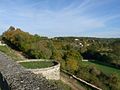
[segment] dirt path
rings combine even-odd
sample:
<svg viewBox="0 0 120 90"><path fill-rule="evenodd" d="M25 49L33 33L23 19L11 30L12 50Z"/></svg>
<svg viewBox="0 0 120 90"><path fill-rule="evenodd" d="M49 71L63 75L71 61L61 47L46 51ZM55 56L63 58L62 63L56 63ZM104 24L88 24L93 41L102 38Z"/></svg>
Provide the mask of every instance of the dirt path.
<svg viewBox="0 0 120 90"><path fill-rule="evenodd" d="M75 79L71 78L67 75L61 72L61 81L62 81L66 84L70 86L72 89L73 90L85 90L84 87L83 88L80 84L79 85Z"/></svg>

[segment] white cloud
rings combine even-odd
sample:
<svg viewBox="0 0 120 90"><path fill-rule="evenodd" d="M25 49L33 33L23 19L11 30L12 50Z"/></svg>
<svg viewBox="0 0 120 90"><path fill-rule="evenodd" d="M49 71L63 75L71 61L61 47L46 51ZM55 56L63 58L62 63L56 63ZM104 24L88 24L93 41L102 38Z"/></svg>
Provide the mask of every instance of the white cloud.
<svg viewBox="0 0 120 90"><path fill-rule="evenodd" d="M14 25L19 27L29 32L29 30L33 33L43 33L47 35L48 35L48 32L51 32L53 35L58 33L58 34L60 33L64 35L66 34L64 33L71 35L69 34L73 35L73 33L78 33L78 34L82 32L91 31L92 33L92 29L96 30L102 28L107 28L107 24L109 20L120 17L120 15L106 15L99 17L92 17L92 12L87 12L90 14L88 14L84 12L90 9L88 8L94 8L101 5L105 3L107 3L107 1L100 1L92 0L94 1L88 0L84 0L83 2L79 3L72 3L69 5L56 11L54 10L48 9L50 8L46 6L46 8L36 8L41 2L34 3L26 5L21 6L21 7L16 5L15 4L17 3L13 2L10 3L14 4L15 6L11 6L11 8L6 8L6 11L2 15L0 14L0 17L4 18L1 21L1 25L5 25L6 23L6 26L10 25ZM0 10L0 13L4 12L1 10ZM46 3L48 3L48 0L46 0ZM6 22L7 21L9 22ZM96 34L97 36L97 33ZM105 33L104 34L105 36Z"/></svg>

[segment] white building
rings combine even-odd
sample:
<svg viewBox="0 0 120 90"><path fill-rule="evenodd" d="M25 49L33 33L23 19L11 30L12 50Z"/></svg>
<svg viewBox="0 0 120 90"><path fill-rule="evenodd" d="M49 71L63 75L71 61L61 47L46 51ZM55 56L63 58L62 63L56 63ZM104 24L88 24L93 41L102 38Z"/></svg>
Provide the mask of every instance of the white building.
<svg viewBox="0 0 120 90"><path fill-rule="evenodd" d="M73 39L76 41L80 40L76 38L77 39Z"/></svg>

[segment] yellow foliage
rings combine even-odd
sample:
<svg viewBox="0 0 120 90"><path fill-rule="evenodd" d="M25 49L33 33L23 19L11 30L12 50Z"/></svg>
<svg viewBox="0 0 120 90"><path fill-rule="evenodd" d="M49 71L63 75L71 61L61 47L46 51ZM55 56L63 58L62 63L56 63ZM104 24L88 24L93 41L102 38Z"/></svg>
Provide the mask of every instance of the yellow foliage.
<svg viewBox="0 0 120 90"><path fill-rule="evenodd" d="M66 65L67 63L67 69L71 71L72 72L77 71L79 66L79 62L77 60L69 59L71 60L67 60Z"/></svg>

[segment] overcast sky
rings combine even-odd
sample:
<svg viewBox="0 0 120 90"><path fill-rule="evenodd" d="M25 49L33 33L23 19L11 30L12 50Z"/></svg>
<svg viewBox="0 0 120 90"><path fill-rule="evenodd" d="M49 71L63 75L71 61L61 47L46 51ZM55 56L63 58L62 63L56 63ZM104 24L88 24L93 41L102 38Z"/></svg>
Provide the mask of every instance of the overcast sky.
<svg viewBox="0 0 120 90"><path fill-rule="evenodd" d="M0 0L0 34L2 34L5 30L9 28L9 26L14 26L20 28L25 31L34 34L38 34L44 36L54 37L55 36L82 36L101 37L120 37L120 0Z"/></svg>

